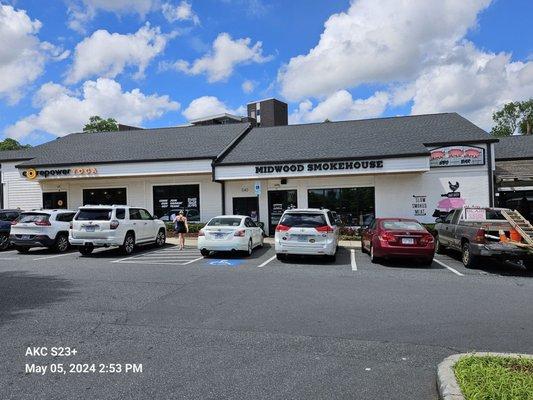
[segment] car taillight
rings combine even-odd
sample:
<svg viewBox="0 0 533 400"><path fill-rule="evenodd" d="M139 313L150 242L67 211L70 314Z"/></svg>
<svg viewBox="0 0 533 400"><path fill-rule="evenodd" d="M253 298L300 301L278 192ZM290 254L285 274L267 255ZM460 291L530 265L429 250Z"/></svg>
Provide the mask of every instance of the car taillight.
<svg viewBox="0 0 533 400"><path fill-rule="evenodd" d="M205 236L205 232L203 230L199 230L198 235L199 236Z"/></svg>
<svg viewBox="0 0 533 400"><path fill-rule="evenodd" d="M485 230L483 229L478 229L474 238L474 242L479 243L484 243L485 241Z"/></svg>
<svg viewBox="0 0 533 400"><path fill-rule="evenodd" d="M430 234L426 234L421 237L419 243L421 244L419 245L425 246L429 244L434 242L434 239L432 235Z"/></svg>
<svg viewBox="0 0 533 400"><path fill-rule="evenodd" d="M11 222L12 227L13 226L17 224L19 222L15 220Z"/></svg>
<svg viewBox="0 0 533 400"><path fill-rule="evenodd" d="M387 231L385 231L380 234L379 238L384 241L390 242L394 242L396 241L396 237L392 234L394 233Z"/></svg>
<svg viewBox="0 0 533 400"><path fill-rule="evenodd" d="M324 232L326 233L333 232L333 228L328 225L324 225L324 226L315 227L315 229L319 232Z"/></svg>
<svg viewBox="0 0 533 400"><path fill-rule="evenodd" d="M285 225L279 224L276 227L276 232L284 232L289 230L290 228L290 227Z"/></svg>
<svg viewBox="0 0 533 400"><path fill-rule="evenodd" d="M119 221L117 220L114 220L110 221L110 229L112 230L117 229L119 225Z"/></svg>
<svg viewBox="0 0 533 400"><path fill-rule="evenodd" d="M39 221L34 221L35 225L42 226L51 226L51 223L47 220L41 220Z"/></svg>
<svg viewBox="0 0 533 400"><path fill-rule="evenodd" d="M244 237L245 235L245 231L244 229L240 229L240 230L235 231L234 236L240 237Z"/></svg>

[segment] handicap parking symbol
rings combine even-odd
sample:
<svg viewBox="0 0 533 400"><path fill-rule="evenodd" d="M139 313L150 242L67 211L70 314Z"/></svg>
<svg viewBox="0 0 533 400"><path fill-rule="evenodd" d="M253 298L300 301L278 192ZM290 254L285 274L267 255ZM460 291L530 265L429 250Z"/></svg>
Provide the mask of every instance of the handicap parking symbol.
<svg viewBox="0 0 533 400"><path fill-rule="evenodd" d="M218 259L216 260L212 260L207 263L208 265L217 266L230 267L234 267L239 265L243 263L243 261L242 260Z"/></svg>

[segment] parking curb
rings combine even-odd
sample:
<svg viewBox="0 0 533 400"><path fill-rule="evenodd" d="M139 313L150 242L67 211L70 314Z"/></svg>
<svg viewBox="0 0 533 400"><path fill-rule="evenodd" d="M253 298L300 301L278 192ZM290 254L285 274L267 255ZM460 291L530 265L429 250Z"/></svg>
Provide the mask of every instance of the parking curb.
<svg viewBox="0 0 533 400"><path fill-rule="evenodd" d="M474 352L470 353L461 353L452 355L446 358L438 365L437 374L437 386L440 400L465 400L455 376L453 369L453 367L462 357L469 356L494 356L520 358L533 358L533 355L528 354L512 353L482 352Z"/></svg>

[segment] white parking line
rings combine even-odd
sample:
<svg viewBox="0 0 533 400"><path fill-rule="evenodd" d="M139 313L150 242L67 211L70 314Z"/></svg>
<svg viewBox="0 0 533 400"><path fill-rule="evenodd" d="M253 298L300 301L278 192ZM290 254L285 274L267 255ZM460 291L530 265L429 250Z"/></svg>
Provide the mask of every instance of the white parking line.
<svg viewBox="0 0 533 400"><path fill-rule="evenodd" d="M435 258L434 257L434 261L441 265L442 266L449 270L455 274L459 276L463 276L465 275L459 272L453 268L447 265L443 262Z"/></svg>
<svg viewBox="0 0 533 400"><path fill-rule="evenodd" d="M16 257L6 257L4 258L0 258L0 260L17 260L20 258Z"/></svg>
<svg viewBox="0 0 533 400"><path fill-rule="evenodd" d="M261 268L263 267L272 261L276 258L276 255L273 256L258 266L257 268Z"/></svg>
<svg viewBox="0 0 533 400"><path fill-rule="evenodd" d="M180 265L187 265L199 260L203 259L205 257L201 257L197 258L193 260L191 260Z"/></svg>
<svg viewBox="0 0 533 400"><path fill-rule="evenodd" d="M51 256L47 256L43 257L34 258L33 261L49 259L61 257L66 256L73 254L74 253L63 253L65 254L60 254Z"/></svg>
<svg viewBox="0 0 533 400"><path fill-rule="evenodd" d="M357 266L355 258L355 249L351 249L350 251L350 255L351 265L352 271L357 271Z"/></svg>

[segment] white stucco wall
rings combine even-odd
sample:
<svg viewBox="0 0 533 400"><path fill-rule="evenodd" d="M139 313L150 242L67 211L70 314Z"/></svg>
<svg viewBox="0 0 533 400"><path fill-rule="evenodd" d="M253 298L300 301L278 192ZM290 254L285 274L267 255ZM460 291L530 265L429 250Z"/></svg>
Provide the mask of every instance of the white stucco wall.
<svg viewBox="0 0 533 400"><path fill-rule="evenodd" d="M453 184L460 183L457 192L461 192L461 199L464 199L466 205L489 206L489 195L487 166L480 167L444 168L439 168L426 172L395 174L385 174L350 176L334 176L327 178L289 178L286 185L280 185L280 179L250 180L230 181L226 182L226 213L231 214L233 210L233 197L255 197L254 185L256 181L261 182L261 194L259 198L259 206L260 220L267 225L268 219L268 191L275 190L287 190L296 189L298 193L298 207L304 208L308 206L308 189L354 187L366 187L371 186L375 188L375 201L376 217L395 217L414 218L425 223L432 223L436 221L432 215L439 201L446 198L440 195L450 192L449 181ZM414 200L413 195L426 196L426 215L416 215L413 206Z"/></svg>

